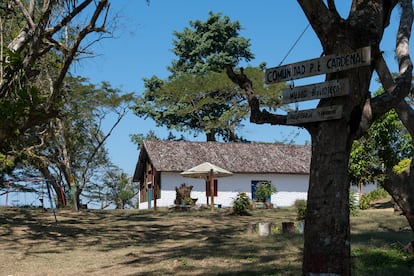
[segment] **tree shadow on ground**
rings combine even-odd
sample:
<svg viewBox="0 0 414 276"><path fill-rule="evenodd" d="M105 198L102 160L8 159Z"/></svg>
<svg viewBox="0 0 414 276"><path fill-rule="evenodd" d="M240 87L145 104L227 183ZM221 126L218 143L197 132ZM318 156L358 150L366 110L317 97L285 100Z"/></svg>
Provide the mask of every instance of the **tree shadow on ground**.
<svg viewBox="0 0 414 276"><path fill-rule="evenodd" d="M379 202L375 202L371 204L371 208L378 209L383 209L394 208L394 203L391 201L377 201Z"/></svg>
<svg viewBox="0 0 414 276"><path fill-rule="evenodd" d="M414 255L405 253L398 249L385 250L380 248L369 249L365 248L359 248L352 251L352 268L353 272L352 275L362 276L381 275L387 276L402 275L414 275Z"/></svg>
<svg viewBox="0 0 414 276"><path fill-rule="evenodd" d="M404 245L414 239L414 234L410 231L403 231L401 226L407 222L403 220L396 224L395 221L398 216L390 216L389 222L381 220L376 217L374 219L380 220L377 223L377 231L365 231L361 233L355 233L351 235L352 263L352 275L362 276L375 275L388 275L392 276L397 275L414 275L414 255L405 253L402 249Z"/></svg>
<svg viewBox="0 0 414 276"><path fill-rule="evenodd" d="M60 209L57 213L58 222L56 225L51 211L6 208L0 210L0 245L4 251L3 256L19 256L19 261L25 262L30 259L47 258L48 254L60 255L57 259L72 257L71 252L89 258L93 255L110 256L111 261L102 261L96 257L91 269L83 272L90 274L112 275L114 271L122 275L300 275L303 244L303 234L280 234L281 222L293 221L296 216L295 210L281 209L266 211L255 210L251 216L233 216L223 209L212 214L208 211L181 212L130 210L99 211L95 210L86 210L78 212ZM352 217L351 247L353 251L352 264L358 268L352 275L397 275L401 271L408 275L413 271L405 264L413 265L412 261L401 255L384 255L383 251L376 251L371 248L392 248L397 244L405 244L414 239L413 233L399 230L408 224L403 217L385 209L361 212L359 217ZM248 234L248 225L259 222L270 222L277 226L268 237L261 237L256 234ZM390 265L380 270L373 260L379 260ZM403 267L399 271L396 266ZM377 273L371 273L373 268Z"/></svg>
<svg viewBox="0 0 414 276"><path fill-rule="evenodd" d="M171 274L171 268L156 264L170 260L175 266L175 270L181 273L189 272L193 275L261 275L289 269L300 272L300 253L296 248L296 244L303 245L302 235L272 235L268 237L260 237L246 234L247 226L252 219L267 220L272 219L264 214L261 218L232 216L223 211L212 214L205 212L182 213L160 212L115 211L110 213L99 211L84 211L75 213L70 211L58 211L58 224L55 224L51 213L29 210L15 210L9 214L6 210L0 214L0 222L3 226L0 235L7 246L12 246L8 250L19 250L28 255L32 254L34 246L38 241L44 245L36 250L36 254L45 253L59 253L59 248L64 248L65 252L81 248L110 253L117 250L124 250L124 258L118 262L103 265L99 269L107 269L111 267L127 267L133 271L134 267L142 271L143 275L150 275ZM293 247L290 257L297 266L288 262L276 265L274 260L286 258L286 253L281 254L287 246ZM208 259L208 264L205 268L202 264Z"/></svg>

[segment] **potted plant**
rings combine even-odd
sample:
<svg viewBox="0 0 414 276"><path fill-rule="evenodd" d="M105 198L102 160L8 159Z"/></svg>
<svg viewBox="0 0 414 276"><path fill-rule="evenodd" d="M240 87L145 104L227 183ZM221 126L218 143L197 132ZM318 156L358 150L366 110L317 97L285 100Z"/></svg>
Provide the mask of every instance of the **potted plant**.
<svg viewBox="0 0 414 276"><path fill-rule="evenodd" d="M297 214L298 226L299 233L303 233L304 229L305 220L306 214L306 210L307 204L306 200L296 200L294 204L297 210Z"/></svg>
<svg viewBox="0 0 414 276"><path fill-rule="evenodd" d="M271 196L272 194L277 192L277 190L275 186L269 181L263 181L258 184L256 188L256 197L257 201L265 203L266 208L270 204L266 204L268 200Z"/></svg>

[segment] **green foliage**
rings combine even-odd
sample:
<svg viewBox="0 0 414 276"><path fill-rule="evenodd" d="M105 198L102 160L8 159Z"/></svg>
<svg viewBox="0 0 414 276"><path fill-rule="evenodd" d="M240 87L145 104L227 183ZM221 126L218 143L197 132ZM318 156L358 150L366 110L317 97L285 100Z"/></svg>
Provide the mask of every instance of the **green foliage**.
<svg viewBox="0 0 414 276"><path fill-rule="evenodd" d="M271 181L264 181L259 183L258 184L256 188L256 197L258 201L266 201L272 194L277 192L276 186L272 185Z"/></svg>
<svg viewBox="0 0 414 276"><path fill-rule="evenodd" d="M37 169L37 172L42 172L44 177L51 177L62 183L66 192L71 196L71 200L76 199L80 190L91 200L98 199L99 184L102 184L103 172L104 168L112 166L105 148L105 141L109 134L102 130L102 121L108 117L114 118L115 124L121 120L127 109L129 102L132 98L132 94L123 94L120 90L112 88L108 83L104 82L98 85L92 84L85 78L79 77L67 77L65 81L65 92L67 96L62 104L59 118L50 119L48 124L40 124L37 132L26 132L25 141L27 146L42 139L42 143L29 149L16 150L12 152L26 165ZM75 185L70 185L70 179L74 180ZM106 127L111 122L106 119Z"/></svg>
<svg viewBox="0 0 414 276"><path fill-rule="evenodd" d="M359 201L359 205L358 205L361 210L364 210L369 209L371 203L371 199L369 195L368 194L364 194L360 197Z"/></svg>
<svg viewBox="0 0 414 276"><path fill-rule="evenodd" d="M81 187L84 191L85 196L89 196L96 200L94 189L99 189L103 176L102 171L106 168L111 167L111 163L104 143L110 132L104 133L102 126L102 121L109 116L115 117L113 128L122 119L126 112L129 103L132 99L132 94L128 93L123 93L118 89L112 88L109 83L103 82L98 85L92 84L86 78L79 77L75 78L67 78L65 81L67 92L71 95L66 99L64 111L65 115L63 119L54 121L55 133L48 143L48 150L56 153L48 157L49 161L56 169L56 171L64 172L68 170L72 172L77 187ZM68 187L69 183L67 178L65 182ZM66 158L62 153L66 151ZM91 188L86 188L86 186L91 186Z"/></svg>
<svg viewBox="0 0 414 276"><path fill-rule="evenodd" d="M29 129L24 127L30 119L41 118L45 112L44 109L44 103L48 98L47 92L34 85L30 86L22 87L13 91L13 94L8 97L4 97L0 99L0 119L3 129L0 131L13 131L6 136L11 140L5 140L0 142L0 148L5 151L11 147L11 144L17 144L19 148L21 147L17 141L22 142L23 137L20 137L24 129L29 130L26 132L30 133ZM62 104L57 99L52 108L62 108Z"/></svg>
<svg viewBox="0 0 414 276"><path fill-rule="evenodd" d="M401 160L398 164L393 167L393 171L397 174L401 174L402 173L409 167L411 163L411 159L403 159L405 160Z"/></svg>
<svg viewBox="0 0 414 276"><path fill-rule="evenodd" d="M307 204L306 200L296 200L294 203L295 209L296 207L297 219L298 221L305 220L306 214Z"/></svg>
<svg viewBox="0 0 414 276"><path fill-rule="evenodd" d="M362 210L368 209L373 201L374 201L385 198L390 195L388 193L385 189L381 188L379 188L361 196L359 200L359 208Z"/></svg>
<svg viewBox="0 0 414 276"><path fill-rule="evenodd" d="M255 57L250 51L250 40L244 38L239 36L239 32L242 27L238 21L231 22L229 16L223 16L219 13L215 14L209 11L209 16L206 21L198 20L189 22L190 28L186 28L181 32L175 31L173 35L177 38L173 41L175 48L172 50L179 60L174 60L169 68L174 76L184 73L197 74L211 71L216 72L221 72L226 64L230 64L234 67L241 60L249 61Z"/></svg>
<svg viewBox="0 0 414 276"><path fill-rule="evenodd" d="M368 193L372 199L373 200L377 200L385 198L389 196L389 194L386 190L382 188L378 188Z"/></svg>
<svg viewBox="0 0 414 276"><path fill-rule="evenodd" d="M187 139L182 135L178 136L180 137L175 136L172 132L169 132L168 136L165 138L159 138L153 130L151 130L145 135L141 133L137 134L132 134L130 135L131 141L137 145L138 150L139 150L144 140L159 140L178 141L184 141Z"/></svg>
<svg viewBox="0 0 414 276"><path fill-rule="evenodd" d="M248 115L250 110L247 101L244 96L244 92L231 82L224 71L219 73L210 71L202 75L182 74L170 81L163 82L155 77L144 80L148 89L137 100L132 108L137 116L145 118L150 117L160 126L165 126L171 130L192 132L196 135L203 133L221 137L226 141L242 139L235 134L238 128L242 127L242 122ZM247 67L245 71L257 85L256 89L263 105L271 109L277 108L280 102L279 91L283 84L264 86L264 73L256 68Z"/></svg>
<svg viewBox="0 0 414 276"><path fill-rule="evenodd" d="M294 206L296 210L297 217L296 218L298 221L305 220L306 216L307 205L307 201L305 200L295 200L294 205ZM351 192L349 196L349 204L350 212L351 216L356 216L358 213L359 207L358 203L355 198L355 192Z"/></svg>
<svg viewBox="0 0 414 276"><path fill-rule="evenodd" d="M383 118L375 122L371 127L369 131L376 145L376 150L380 159L384 164L386 168L391 168L401 160L407 157L411 157L413 152L413 147L411 143L411 137L399 119L397 113L393 110L387 113Z"/></svg>
<svg viewBox="0 0 414 276"><path fill-rule="evenodd" d="M0 176L2 172L6 172L10 169L14 167L14 158L10 156L5 155L1 153L0 154Z"/></svg>
<svg viewBox="0 0 414 276"><path fill-rule="evenodd" d="M133 204L132 200L137 193L137 187L133 186L130 180L125 173L121 173L119 177L119 181L117 187L116 185L115 190L113 193L114 197L114 201L117 209L124 209L126 205L133 206Z"/></svg>
<svg viewBox="0 0 414 276"><path fill-rule="evenodd" d="M359 141L355 141L352 146L352 150L350 156L349 169L351 180L354 185L360 184L364 184L372 182L377 180L377 174L374 172L378 171L379 162L378 158L374 154L374 144L370 141L362 137Z"/></svg>
<svg viewBox="0 0 414 276"><path fill-rule="evenodd" d="M2 60L0 65L2 70L2 79L0 85L0 120L1 124L0 135L0 153L7 154L13 153L19 155L23 149L37 145L41 139L39 133L43 133L49 122L54 119L63 117L65 87L63 85L63 81L74 58L78 60L80 54L87 52L84 47L89 47L91 42L89 36L103 31L108 32L103 23L102 28L83 29L78 22L84 22L86 27L89 20L98 23L109 6L101 9L96 6L95 15L93 11L94 3L74 3L67 5L61 1L24 1L18 5L5 0L3 6L0 10L2 33ZM99 41L99 36L95 36L95 41ZM84 9L92 13L84 13ZM94 14L93 19L89 16Z"/></svg>
<svg viewBox="0 0 414 276"><path fill-rule="evenodd" d="M153 130L150 130L146 135L139 133L141 134L132 134L130 135L131 141L137 145L138 150L139 150L144 140L160 140L156 134Z"/></svg>
<svg viewBox="0 0 414 276"><path fill-rule="evenodd" d="M248 197L246 193L239 193L235 200L233 202L233 213L239 215L246 215L248 214L248 210L250 210L252 205L250 198Z"/></svg>
<svg viewBox="0 0 414 276"><path fill-rule="evenodd" d="M402 160L411 157L413 152L413 148L410 135L400 121L395 111L391 110L373 124L367 133L359 140L353 143L352 151L350 156L349 171L352 183L355 185L371 183L377 183L381 185L383 181L384 177L383 173L385 169L391 169Z"/></svg>
<svg viewBox="0 0 414 276"><path fill-rule="evenodd" d="M95 194L95 198L97 196L101 197L96 201L101 202L106 201L106 203L101 204L105 207L111 204L115 205L116 209L124 209L128 206L133 208L134 204L133 199L137 194L139 190L138 184L134 184L131 180L132 179L118 168L113 166L109 168L105 173L105 178L102 185L100 187L101 194Z"/></svg>

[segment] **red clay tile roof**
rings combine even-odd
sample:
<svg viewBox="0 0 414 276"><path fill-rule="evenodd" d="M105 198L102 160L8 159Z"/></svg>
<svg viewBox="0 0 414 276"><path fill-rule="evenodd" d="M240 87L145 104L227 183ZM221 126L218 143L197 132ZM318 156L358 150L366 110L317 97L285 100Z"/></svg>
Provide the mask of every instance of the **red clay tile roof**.
<svg viewBox="0 0 414 276"><path fill-rule="evenodd" d="M145 140L141 149L139 159L134 176L134 180L141 174L146 160L149 159L157 171L181 172L204 162L209 162L234 173L268 173L291 174L308 174L310 170L311 147L302 145L264 144L205 142L163 141Z"/></svg>

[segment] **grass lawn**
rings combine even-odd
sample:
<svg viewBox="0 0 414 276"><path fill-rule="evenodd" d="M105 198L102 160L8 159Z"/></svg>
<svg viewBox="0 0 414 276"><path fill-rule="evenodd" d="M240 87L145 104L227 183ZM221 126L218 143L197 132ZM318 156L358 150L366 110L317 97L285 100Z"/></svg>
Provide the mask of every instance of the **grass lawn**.
<svg viewBox="0 0 414 276"><path fill-rule="evenodd" d="M107 211L89 210L76 213L68 210L59 210L56 215L59 223L55 224L53 215L50 211L10 208L0 208L0 275L199 275L300 275L303 245L303 234L296 233L288 234L281 234L282 222L295 220L296 212L294 208L252 211L250 216L232 216L224 209L218 209L214 214L207 211L176 212L163 210L157 212L144 210L115 210ZM394 213L392 209L380 204L373 209L359 212L359 216L351 217L352 275L414 275L414 256L401 252L401 246L414 239L412 232L403 230L408 224L404 217ZM273 226L271 235L266 237L247 233L249 222L271 222Z"/></svg>

